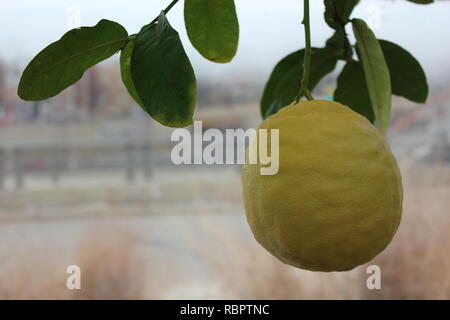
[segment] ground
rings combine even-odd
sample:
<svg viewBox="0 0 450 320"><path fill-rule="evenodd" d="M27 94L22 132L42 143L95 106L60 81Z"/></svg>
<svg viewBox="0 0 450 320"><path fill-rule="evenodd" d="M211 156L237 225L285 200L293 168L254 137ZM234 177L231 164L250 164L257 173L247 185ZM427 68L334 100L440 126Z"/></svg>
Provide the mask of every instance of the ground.
<svg viewBox="0 0 450 320"><path fill-rule="evenodd" d="M401 164L405 189L404 215L400 230L389 247L370 264L378 264L382 271L382 290L368 290L366 286L366 265L344 273L314 273L295 269L281 264L254 241L246 221L241 201L240 172L234 167L209 168L205 167L155 171L148 180L139 176L131 185L122 174L107 173L70 176L64 176L57 187L43 177L29 178L25 190L0 192L0 252L1 256L0 297L9 298L243 298L251 299L260 298L450 298L449 256L450 240L448 233L450 222L448 214L450 187L450 168L445 166L429 167ZM82 269L82 290L76 292L65 289L65 268L71 264L79 264Z"/></svg>

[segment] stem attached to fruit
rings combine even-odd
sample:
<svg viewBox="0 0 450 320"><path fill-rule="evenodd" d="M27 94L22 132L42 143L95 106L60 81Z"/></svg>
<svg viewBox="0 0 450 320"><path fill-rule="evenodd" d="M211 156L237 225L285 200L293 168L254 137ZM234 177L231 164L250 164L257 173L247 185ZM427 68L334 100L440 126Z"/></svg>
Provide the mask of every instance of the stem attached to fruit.
<svg viewBox="0 0 450 320"><path fill-rule="evenodd" d="M309 101L314 99L310 92L308 88L309 84L309 79L311 59L312 52L311 45L310 23L309 4L309 0L304 0L304 17L302 23L305 29L305 52L303 64L303 73L301 81L301 87L298 95L295 100L297 103L304 95Z"/></svg>

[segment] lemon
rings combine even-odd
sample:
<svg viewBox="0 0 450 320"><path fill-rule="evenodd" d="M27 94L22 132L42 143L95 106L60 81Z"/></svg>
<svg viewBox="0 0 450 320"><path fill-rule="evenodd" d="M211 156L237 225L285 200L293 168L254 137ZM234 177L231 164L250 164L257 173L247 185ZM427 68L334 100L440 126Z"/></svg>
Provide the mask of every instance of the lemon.
<svg viewBox="0 0 450 320"><path fill-rule="evenodd" d="M395 160L385 139L370 122L347 107L335 102L314 100L286 107L264 121L258 129L279 129L279 172L274 175L261 175L260 164L244 164L242 174L243 196L247 219L256 240L278 259L292 266L314 271L345 271L370 261L390 243L400 223L403 193L400 173ZM257 148L256 137L248 148Z"/></svg>

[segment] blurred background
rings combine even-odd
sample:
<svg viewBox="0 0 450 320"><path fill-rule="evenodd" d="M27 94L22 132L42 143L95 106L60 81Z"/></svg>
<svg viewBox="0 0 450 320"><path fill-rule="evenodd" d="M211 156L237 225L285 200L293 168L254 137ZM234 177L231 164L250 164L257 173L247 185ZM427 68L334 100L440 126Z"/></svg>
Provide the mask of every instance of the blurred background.
<svg viewBox="0 0 450 320"><path fill-rule="evenodd" d="M128 0L67 1L1 0L0 5L0 196L0 299L72 298L89 299L233 299L450 299L450 80L449 1L439 1L426 7L401 0L362 0L353 15L367 20L379 38L394 41L411 52L420 61L428 76L430 95L427 104L416 104L396 97L393 102L393 118L388 139L401 167L405 192L403 221L392 244L371 263L381 267L382 290L368 290L366 265L344 273L316 273L303 271L281 264L254 241L246 221L242 204L239 166L174 166L170 159L172 129L164 127L152 120L132 101L121 83L117 56L89 70L81 81L54 98L39 102L23 102L17 96L16 91L21 72L33 56L74 26L95 24L102 18L118 21L132 33L154 18L170 1L166 0ZM286 55L304 46L301 0L236 0L241 32L239 52L231 64L221 65L205 61L187 42L180 3L167 15L173 27L178 30L197 75L199 91L195 119L203 121L204 128L251 128L260 123L259 102L265 82L276 63ZM323 1L311 1L313 46L321 46L332 33L323 20ZM78 264L82 272L82 290L66 290L66 266ZM315 97L331 99L338 71L343 67L339 64L334 73L323 80L315 92Z"/></svg>

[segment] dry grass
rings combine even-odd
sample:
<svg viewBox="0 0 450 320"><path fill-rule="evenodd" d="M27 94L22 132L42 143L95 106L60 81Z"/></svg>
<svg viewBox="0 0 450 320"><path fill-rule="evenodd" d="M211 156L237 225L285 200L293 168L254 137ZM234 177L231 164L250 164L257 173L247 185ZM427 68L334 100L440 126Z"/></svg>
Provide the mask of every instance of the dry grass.
<svg viewBox="0 0 450 320"><path fill-rule="evenodd" d="M117 228L97 228L88 231L76 246L75 254L67 259L61 259L61 255L55 250L41 250L35 251L27 250L22 253L15 252L16 260L0 271L0 299L132 299L153 298L147 292L149 286L144 280L150 263L139 254L133 233ZM80 265L81 271L81 290L67 290L66 285L66 280L69 275L65 273L67 266L72 264ZM152 264L153 269L157 264ZM157 269L154 273L160 273Z"/></svg>
<svg viewBox="0 0 450 320"><path fill-rule="evenodd" d="M400 299L450 299L450 210L450 182L450 172L444 168L436 172L434 183L430 176L423 173L427 169L417 168L413 171L407 172L403 219L398 234L388 249L371 263L378 264L382 269L382 290L377 291L364 292L362 298ZM415 181L414 185L410 181Z"/></svg>
<svg viewBox="0 0 450 320"><path fill-rule="evenodd" d="M251 245L220 233L220 228L210 229L210 233L218 235L226 247L224 256L213 259L215 273L223 288L223 297L230 298L257 299L450 299L450 176L449 167L431 168L413 166L403 170L405 189L404 211L401 226L394 240L386 250L367 265L345 273L315 273L298 270L282 264L268 254L259 245ZM381 267L382 290L369 290L366 286L366 267L371 264L375 264ZM213 252L206 254L210 258L215 256Z"/></svg>
<svg viewBox="0 0 450 320"><path fill-rule="evenodd" d="M279 300L314 299L349 299L354 298L351 293L343 284L343 279L342 274L315 274L297 269L281 263L261 248L253 245L242 243L237 243L230 255L223 256L225 263L212 263L214 274L222 289L220 298L231 299L248 299L267 300L274 299Z"/></svg>
<svg viewBox="0 0 450 320"><path fill-rule="evenodd" d="M64 290L65 286L65 267L58 261L56 253L45 250L28 250L25 252L15 252L16 258L13 262L11 260L8 265L1 270L0 275L0 299L48 299L69 298L69 293L67 289Z"/></svg>
<svg viewBox="0 0 450 320"><path fill-rule="evenodd" d="M81 286L83 290L74 290L74 297L78 299L136 299L143 298L144 294L144 283L141 278L143 274L141 269L144 265L144 259L138 255L135 237L134 233L120 229L97 229L81 240L74 261L81 268L83 276Z"/></svg>
<svg viewBox="0 0 450 320"><path fill-rule="evenodd" d="M358 281L356 273L315 273L302 270L281 263L252 239L244 238L223 229L220 224L214 224L210 219L206 219L206 223L203 223L203 230L211 241L195 246L209 268L211 275L210 282L217 284L220 290L218 294L214 292L205 298L265 300L276 299L285 300L308 299L349 299L356 298L353 290L355 286L349 287L347 282L354 280Z"/></svg>
<svg viewBox="0 0 450 320"><path fill-rule="evenodd" d="M218 283L221 290L221 298L234 299L298 299L302 298L303 286L302 282L295 276L295 272L290 267L279 262L264 251L245 242L229 241L226 242L226 254L218 257L210 253L206 256L212 268L214 279Z"/></svg>
<svg viewBox="0 0 450 320"><path fill-rule="evenodd" d="M139 233L117 228L96 228L87 232L77 244L72 252L63 254L55 249L41 250L12 251L13 261L2 256L2 267L0 271L0 299L99 299L192 298L196 289L202 292L194 297L232 299L450 299L450 168L435 168L407 167L403 169L405 192L403 220L398 233L389 247L369 264L380 265L382 276L382 290L370 290L366 289L366 265L345 273L316 273L299 270L280 263L252 240L239 233L204 219L202 238L192 237L192 243L184 242L185 248L193 250L192 255L200 253L198 261L201 270L209 275L196 285L189 273L174 273L166 267L175 261L176 252L169 252L169 258L144 252L135 239ZM65 289L66 265L78 264L82 271L82 291ZM171 282L167 281L165 275L170 276Z"/></svg>
<svg viewBox="0 0 450 320"><path fill-rule="evenodd" d="M417 223L412 229L406 230L398 240L386 253L379 256L372 263L381 266L382 278L382 290L363 291L361 298L366 299L450 299L450 263L448 254L450 251L450 236L441 232L434 234L423 235L427 231L427 227L422 227ZM422 234L422 236L411 238L408 234ZM450 229L450 224L442 226ZM426 237L429 238L422 241L417 240Z"/></svg>

